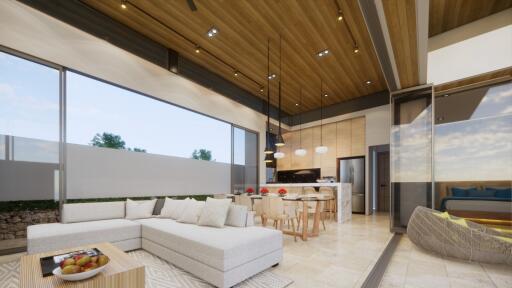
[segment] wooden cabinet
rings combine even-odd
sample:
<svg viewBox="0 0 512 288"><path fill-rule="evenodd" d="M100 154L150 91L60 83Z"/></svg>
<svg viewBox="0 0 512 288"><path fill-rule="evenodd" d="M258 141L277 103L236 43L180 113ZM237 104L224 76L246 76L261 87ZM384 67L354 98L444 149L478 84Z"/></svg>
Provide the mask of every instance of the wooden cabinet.
<svg viewBox="0 0 512 288"><path fill-rule="evenodd" d="M358 156L365 155L365 120L364 116L359 118L355 118L351 120L351 156Z"/></svg>
<svg viewBox="0 0 512 288"><path fill-rule="evenodd" d="M351 151L352 134L351 130L352 130L351 120L346 120L337 123L337 157L347 157L351 156L352 152Z"/></svg>
<svg viewBox="0 0 512 288"><path fill-rule="evenodd" d="M366 146L365 141L365 117L359 117L338 122L323 125L323 138L320 142L321 132L320 126L308 128L302 130L302 145L300 145L300 135L299 131L290 132L283 135L286 145L279 149L285 153L285 157L277 160L277 170L291 170L309 168L321 168L322 176L336 176L337 158L365 155ZM324 154L315 154L315 147L319 146L321 142L328 147L328 152ZM307 153L304 157L295 156L294 151L299 148L307 149Z"/></svg>

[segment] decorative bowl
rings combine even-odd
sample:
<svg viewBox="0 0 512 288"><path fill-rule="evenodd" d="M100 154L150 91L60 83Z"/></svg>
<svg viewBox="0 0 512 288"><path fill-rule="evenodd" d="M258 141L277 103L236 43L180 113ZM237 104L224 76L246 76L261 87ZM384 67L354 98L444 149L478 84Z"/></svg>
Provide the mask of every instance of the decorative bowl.
<svg viewBox="0 0 512 288"><path fill-rule="evenodd" d="M97 268L88 271L71 274L62 274L61 268L59 267L58 267L53 270L53 274L57 277L67 281L78 281L87 279L92 277L96 275L103 270L108 264L107 262L107 264Z"/></svg>

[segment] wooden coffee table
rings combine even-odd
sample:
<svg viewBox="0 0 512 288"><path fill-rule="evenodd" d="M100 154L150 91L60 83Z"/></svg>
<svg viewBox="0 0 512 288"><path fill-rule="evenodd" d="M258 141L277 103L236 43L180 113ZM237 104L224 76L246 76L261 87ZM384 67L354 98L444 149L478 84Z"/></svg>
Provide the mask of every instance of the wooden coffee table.
<svg viewBox="0 0 512 288"><path fill-rule="evenodd" d="M143 265L118 248L109 243L99 243L79 247L23 256L20 263L20 288L45 288L49 287L98 288L110 287L115 288L143 288L145 284L145 270ZM106 268L101 272L92 278L80 281L72 282L62 280L54 276L42 277L42 273L40 263L40 258L55 255L62 254L83 249L86 248L97 248L104 254L108 256L110 260Z"/></svg>

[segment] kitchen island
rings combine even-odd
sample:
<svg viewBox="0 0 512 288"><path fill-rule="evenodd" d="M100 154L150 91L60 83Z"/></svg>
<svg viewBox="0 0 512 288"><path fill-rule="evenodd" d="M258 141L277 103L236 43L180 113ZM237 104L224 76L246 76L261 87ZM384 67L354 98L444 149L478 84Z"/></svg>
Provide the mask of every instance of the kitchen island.
<svg viewBox="0 0 512 288"><path fill-rule="evenodd" d="M283 183L261 184L260 187L265 187L272 193L276 193L281 188L285 188L289 194L304 194L305 187L319 188L322 187L331 187L335 190L336 204L337 209L336 213L337 217L337 222L342 223L350 220L352 215L352 205L351 201L352 197L352 188L350 183L342 183L336 182L338 183Z"/></svg>

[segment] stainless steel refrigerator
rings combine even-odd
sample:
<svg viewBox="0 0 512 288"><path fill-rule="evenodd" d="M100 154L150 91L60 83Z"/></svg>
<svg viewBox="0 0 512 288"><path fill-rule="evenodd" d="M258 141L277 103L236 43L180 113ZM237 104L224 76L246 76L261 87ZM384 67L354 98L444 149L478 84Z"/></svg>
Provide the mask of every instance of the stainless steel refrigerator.
<svg viewBox="0 0 512 288"><path fill-rule="evenodd" d="M365 213L365 157L351 157L349 158L339 159L339 178L340 182L345 183L352 183L352 213Z"/></svg>

